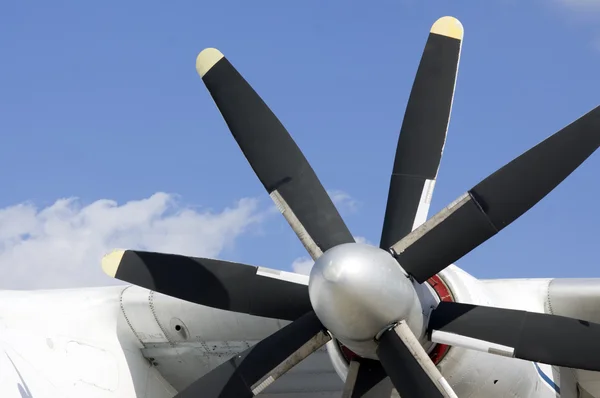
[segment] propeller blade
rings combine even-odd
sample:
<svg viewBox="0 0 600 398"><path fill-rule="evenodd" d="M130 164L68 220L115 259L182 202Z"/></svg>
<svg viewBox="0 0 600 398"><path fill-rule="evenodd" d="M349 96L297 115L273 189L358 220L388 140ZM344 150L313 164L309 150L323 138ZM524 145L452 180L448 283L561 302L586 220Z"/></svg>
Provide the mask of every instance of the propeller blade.
<svg viewBox="0 0 600 398"><path fill-rule="evenodd" d="M597 354L600 350L600 324L561 316L451 302L441 302L431 315L429 323L429 330L434 341L501 355L558 366L594 371L600 371L600 359Z"/></svg>
<svg viewBox="0 0 600 398"><path fill-rule="evenodd" d="M219 260L131 250L117 250L102 259L102 269L111 277L161 293L205 306L259 316L284 320L295 320L312 309L308 293L306 282L295 283L281 278L290 273Z"/></svg>
<svg viewBox="0 0 600 398"><path fill-rule="evenodd" d="M206 398L253 397L258 394L293 367L328 342L331 338L324 329L314 312L311 311L248 349L241 354L234 357L203 376L173 398L194 398L201 397Z"/></svg>
<svg viewBox="0 0 600 398"><path fill-rule="evenodd" d="M380 246L386 250L421 224L426 220L446 138L453 98L463 36L463 28L460 22L452 17L442 17L433 24L420 62L408 102L398 142L390 184Z"/></svg>
<svg viewBox="0 0 600 398"><path fill-rule="evenodd" d="M363 358L359 358L350 362L349 369L342 394L342 398L374 398L391 397L393 388L394 388L379 361Z"/></svg>
<svg viewBox="0 0 600 398"><path fill-rule="evenodd" d="M570 174L600 146L600 106L599 106L526 152L492 174L411 233L392 246L392 250L403 268L419 282L422 283L474 249L504 228L532 207L542 199Z"/></svg>
<svg viewBox="0 0 600 398"><path fill-rule="evenodd" d="M354 239L309 163L285 128L259 96L219 50L209 48L202 51L197 58L196 68L242 151L261 182L313 259L317 258L326 250L339 244L354 242Z"/></svg>
<svg viewBox="0 0 600 398"><path fill-rule="evenodd" d="M425 352L420 343L408 326L405 321L401 321L395 328L390 329L382 334L377 351L378 356L384 369L391 379L399 395L404 398L418 398L422 397L441 398L457 398L455 393Z"/></svg>

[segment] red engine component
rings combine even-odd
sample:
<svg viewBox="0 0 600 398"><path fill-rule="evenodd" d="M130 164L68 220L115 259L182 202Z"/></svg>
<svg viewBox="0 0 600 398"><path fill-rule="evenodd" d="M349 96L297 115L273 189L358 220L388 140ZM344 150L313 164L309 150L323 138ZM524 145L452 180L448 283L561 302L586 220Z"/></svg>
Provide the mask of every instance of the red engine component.
<svg viewBox="0 0 600 398"><path fill-rule="evenodd" d="M434 275L434 276L428 279L427 282L434 290L437 294L441 302L453 302L454 300L450 290L443 281L438 275ZM442 344L436 344L433 348L429 355L433 363L437 365L443 358L449 350L450 346Z"/></svg>

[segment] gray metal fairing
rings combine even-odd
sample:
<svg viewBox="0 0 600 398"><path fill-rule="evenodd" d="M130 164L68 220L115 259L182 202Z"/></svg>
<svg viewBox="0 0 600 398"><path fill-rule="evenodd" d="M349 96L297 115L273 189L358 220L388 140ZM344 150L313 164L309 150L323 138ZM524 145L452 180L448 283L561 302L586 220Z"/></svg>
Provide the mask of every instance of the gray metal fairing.
<svg viewBox="0 0 600 398"><path fill-rule="evenodd" d="M600 278L592 279L553 279L549 281L546 312L551 314L558 315L567 316L592 322L600 323ZM574 373L575 378L584 390L593 397L600 397L600 373L588 371L565 369L565 371Z"/></svg>
<svg viewBox="0 0 600 398"><path fill-rule="evenodd" d="M503 307L569 317L596 323L600 322L600 278L578 279L574 278L549 278L545 279L522 279L482 280L482 286L489 290L490 297L501 297ZM561 380L573 379L583 396L600 397L600 372L596 372L558 367L552 367L555 374ZM561 397L568 396L564 386L561 390Z"/></svg>

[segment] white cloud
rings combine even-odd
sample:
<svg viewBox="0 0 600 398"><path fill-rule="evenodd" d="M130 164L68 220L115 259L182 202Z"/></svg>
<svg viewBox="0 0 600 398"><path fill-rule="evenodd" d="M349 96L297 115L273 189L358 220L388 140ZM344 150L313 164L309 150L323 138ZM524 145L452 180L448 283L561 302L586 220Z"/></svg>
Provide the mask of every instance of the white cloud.
<svg viewBox="0 0 600 398"><path fill-rule="evenodd" d="M131 201L120 205L111 200L102 199L83 207L77 199L60 199L50 206L40 209L31 203L27 203L0 209L0 289L55 288L104 285L118 283L102 273L100 265L101 256L115 248L129 248L210 257L216 257L252 224L259 223L266 214L258 210L258 201L251 199L242 199L233 206L217 212L210 210L200 211L181 205L174 196L164 193L157 193L146 199Z"/></svg>
<svg viewBox="0 0 600 398"><path fill-rule="evenodd" d="M292 270L297 273L305 275L309 275L312 268L314 264L314 262L311 258L307 257L300 257L293 261L292 266Z"/></svg>
<svg viewBox="0 0 600 398"><path fill-rule="evenodd" d="M315 262L309 257L299 257L293 261L291 268L295 272L300 274L309 275L312 268ZM366 238L358 236L354 236L354 238L357 243L368 244L373 245Z"/></svg>
<svg viewBox="0 0 600 398"><path fill-rule="evenodd" d="M335 205L339 210L347 210L353 213L358 210L359 203L347 193L341 190L326 190Z"/></svg>
<svg viewBox="0 0 600 398"><path fill-rule="evenodd" d="M358 236L354 236L355 241L358 243L367 244L371 245L373 244L364 237Z"/></svg>

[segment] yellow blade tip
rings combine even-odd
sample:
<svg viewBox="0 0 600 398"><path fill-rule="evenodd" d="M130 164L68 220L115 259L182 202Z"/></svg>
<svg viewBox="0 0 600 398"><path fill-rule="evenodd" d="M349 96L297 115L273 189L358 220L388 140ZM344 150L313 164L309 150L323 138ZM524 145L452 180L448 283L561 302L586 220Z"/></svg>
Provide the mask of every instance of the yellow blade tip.
<svg viewBox="0 0 600 398"><path fill-rule="evenodd" d="M445 36L460 40L462 40L464 35L464 30L462 25L460 21L453 17L449 16L445 16L438 19L432 26L430 32L436 34Z"/></svg>
<svg viewBox="0 0 600 398"><path fill-rule="evenodd" d="M199 53L196 60L196 69L201 78L220 60L225 56L218 50L214 48L206 48Z"/></svg>
<svg viewBox="0 0 600 398"><path fill-rule="evenodd" d="M116 274L122 258L125 252L124 250L115 250L110 253L104 256L102 260L102 268L105 273L109 276L114 278Z"/></svg>

